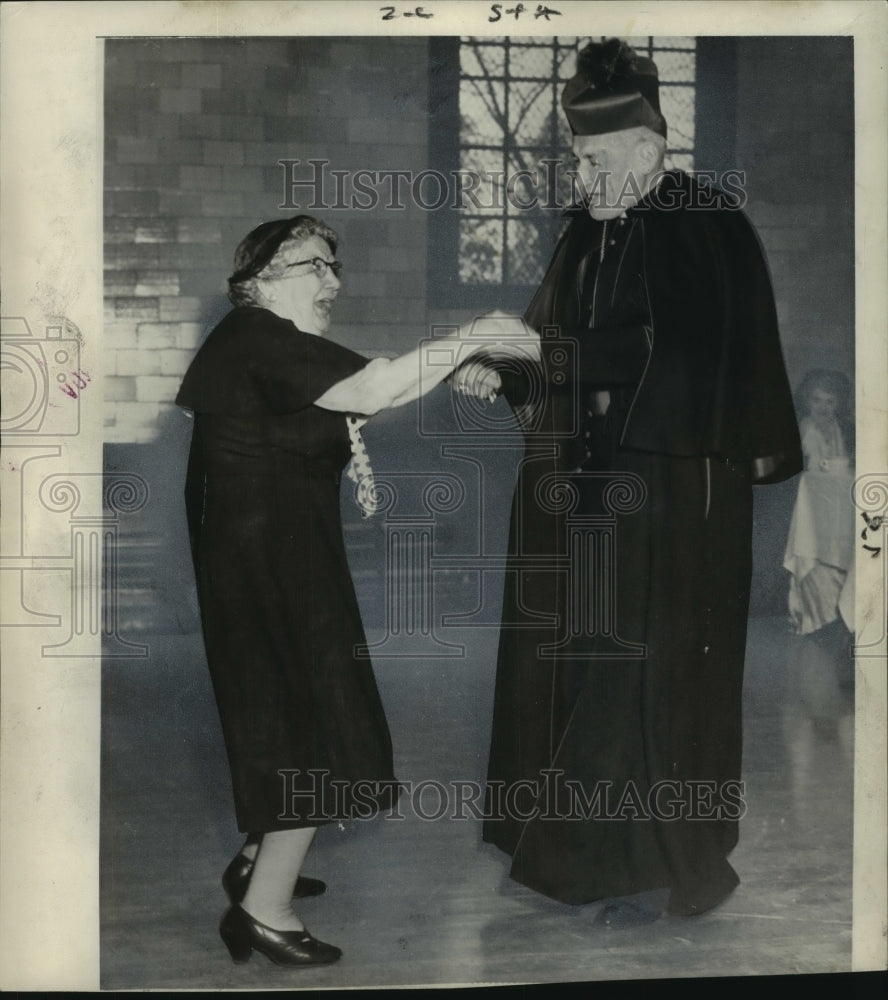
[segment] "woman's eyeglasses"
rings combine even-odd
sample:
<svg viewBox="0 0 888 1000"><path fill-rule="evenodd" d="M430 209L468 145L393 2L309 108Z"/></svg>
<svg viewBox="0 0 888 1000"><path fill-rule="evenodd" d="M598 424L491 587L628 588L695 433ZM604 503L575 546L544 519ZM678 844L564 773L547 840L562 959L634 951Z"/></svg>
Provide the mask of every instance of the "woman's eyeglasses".
<svg viewBox="0 0 888 1000"><path fill-rule="evenodd" d="M311 265L313 271L318 277L322 278L326 275L328 268L337 279L342 271L343 266L341 262L336 260L328 261L319 257L312 257L314 258L293 262L285 266L285 270L291 268L307 264Z"/></svg>

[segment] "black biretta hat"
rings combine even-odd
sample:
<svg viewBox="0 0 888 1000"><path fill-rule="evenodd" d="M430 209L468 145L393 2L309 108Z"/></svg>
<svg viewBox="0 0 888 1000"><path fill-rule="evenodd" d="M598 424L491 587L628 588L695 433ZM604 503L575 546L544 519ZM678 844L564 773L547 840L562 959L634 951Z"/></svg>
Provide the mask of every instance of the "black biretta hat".
<svg viewBox="0 0 888 1000"><path fill-rule="evenodd" d="M579 136L603 134L644 126L665 137L667 133L666 121L660 113L657 66L652 60L637 55L628 44L614 38L602 43L590 43L577 56L577 74L567 82L562 94L562 104L573 134Z"/></svg>

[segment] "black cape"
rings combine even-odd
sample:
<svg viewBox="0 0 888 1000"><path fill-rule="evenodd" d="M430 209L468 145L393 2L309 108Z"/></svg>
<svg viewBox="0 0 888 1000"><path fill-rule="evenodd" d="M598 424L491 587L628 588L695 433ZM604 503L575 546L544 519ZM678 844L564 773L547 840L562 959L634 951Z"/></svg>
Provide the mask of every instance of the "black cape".
<svg viewBox="0 0 888 1000"><path fill-rule="evenodd" d="M525 318L542 334L543 364L532 371L503 373L504 388L518 415L527 442L513 505L495 696L484 837L512 855L512 877L554 898L574 904L668 887L672 913L701 913L738 882L726 858L736 842L742 805L740 707L751 566L752 484L788 478L802 467L798 431L782 357L769 275L757 237L742 212L713 203L713 194L682 174L671 174L621 221L604 225L579 211L564 234Z"/></svg>
<svg viewBox="0 0 888 1000"><path fill-rule="evenodd" d="M186 373L176 402L195 414L186 488L186 505L206 652L229 760L239 829L254 832L310 826L349 816L367 817L395 796L391 739L369 659L357 652L366 642L344 547L339 511L341 471L351 456L345 416L312 404L331 385L363 368L366 359L333 342L303 332L266 309L243 307L232 310L209 335Z"/></svg>

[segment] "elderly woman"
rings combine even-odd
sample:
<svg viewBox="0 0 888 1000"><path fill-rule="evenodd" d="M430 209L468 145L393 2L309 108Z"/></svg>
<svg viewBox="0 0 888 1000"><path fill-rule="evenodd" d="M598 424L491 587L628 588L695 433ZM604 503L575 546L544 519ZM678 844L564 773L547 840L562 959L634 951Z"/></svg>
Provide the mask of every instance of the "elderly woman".
<svg viewBox="0 0 888 1000"><path fill-rule="evenodd" d="M228 294L235 308L211 332L186 373L176 402L195 416L186 487L186 501L205 647L230 766L238 827L249 837L222 877L231 902L219 929L234 961L247 962L254 948L279 965L329 964L341 957L340 949L313 938L291 907L292 898L323 893L325 884L299 875L318 826L350 815L365 818L391 805L397 795L389 731L370 662L356 653L365 640L342 537L339 508L340 474L350 457L364 458L358 428L368 415L412 401L449 375L456 364L481 351L538 359L538 341L530 331L523 344L495 343L501 320L495 314L465 330L393 360L365 358L325 338L340 283L336 233L312 216L298 216L257 226L238 246Z"/></svg>

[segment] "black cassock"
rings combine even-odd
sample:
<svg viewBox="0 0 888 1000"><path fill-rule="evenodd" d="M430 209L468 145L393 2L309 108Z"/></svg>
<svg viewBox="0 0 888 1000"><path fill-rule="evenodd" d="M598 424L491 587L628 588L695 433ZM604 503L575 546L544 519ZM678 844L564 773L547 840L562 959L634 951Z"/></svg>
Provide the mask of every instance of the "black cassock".
<svg viewBox="0 0 888 1000"><path fill-rule="evenodd" d="M751 568L752 484L786 479L802 468L798 432L783 362L769 275L757 237L742 212L717 201L722 195L679 173L667 173L656 191L619 219L601 223L579 210L565 232L525 319L542 334L543 364L532 372L503 372L503 386L523 428L526 446L513 504L489 764L484 838L512 855L511 877L555 899L575 904L669 887L671 913L702 913L734 887L739 879L726 858L736 844L743 803L741 780L741 693Z"/></svg>
<svg viewBox="0 0 888 1000"><path fill-rule="evenodd" d="M340 515L340 476L351 454L345 414L325 410L312 404L329 386L363 368L366 359L331 341L308 334L264 308L242 307L232 310L208 336L186 374L176 402L195 413L186 487L186 504L206 652L230 765L238 829L255 832L312 826L344 816L368 816L395 797L391 739L370 661L356 652L366 642L344 547Z"/></svg>

